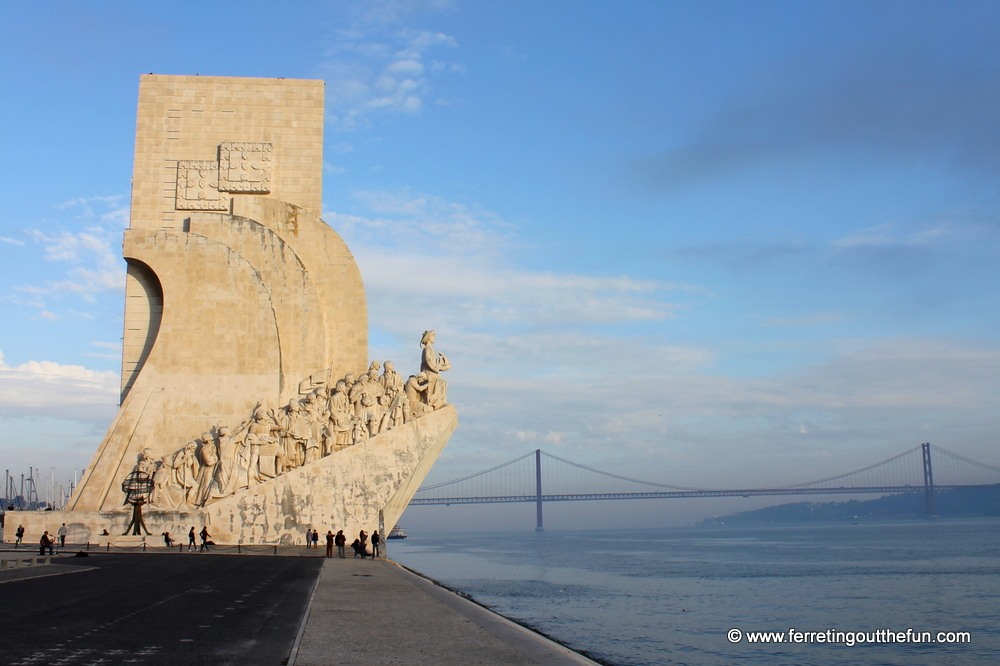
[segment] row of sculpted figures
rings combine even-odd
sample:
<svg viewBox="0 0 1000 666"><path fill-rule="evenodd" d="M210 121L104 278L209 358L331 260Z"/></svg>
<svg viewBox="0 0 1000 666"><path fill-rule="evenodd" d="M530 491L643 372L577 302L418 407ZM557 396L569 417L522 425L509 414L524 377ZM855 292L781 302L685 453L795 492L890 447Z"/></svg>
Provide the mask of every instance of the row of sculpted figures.
<svg viewBox="0 0 1000 666"><path fill-rule="evenodd" d="M156 460L150 448L143 450L135 469L152 477L153 489L148 502L151 507L166 510L198 508L336 452L445 406L447 385L440 373L449 369L450 364L444 355L433 351L435 331L424 332L421 342L422 351L421 371L404 381L390 360L381 365L377 360L356 379L352 373L334 382L331 392L328 381L315 387L300 399L293 398L282 408L274 410L259 402L248 420L236 428L218 425L173 453Z"/></svg>

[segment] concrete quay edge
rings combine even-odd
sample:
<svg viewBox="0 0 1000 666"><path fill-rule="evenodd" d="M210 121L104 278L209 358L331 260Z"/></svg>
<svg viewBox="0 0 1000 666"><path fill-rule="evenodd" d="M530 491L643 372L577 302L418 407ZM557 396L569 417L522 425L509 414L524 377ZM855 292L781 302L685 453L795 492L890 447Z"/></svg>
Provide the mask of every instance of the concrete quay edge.
<svg viewBox="0 0 1000 666"><path fill-rule="evenodd" d="M514 621L448 588L397 562L388 560L415 584L432 596L436 598L504 641L530 656L545 660L538 663L597 666L601 664L532 629ZM554 660L552 656L557 656L560 660Z"/></svg>
<svg viewBox="0 0 1000 666"><path fill-rule="evenodd" d="M391 560L362 560L333 558L325 562L312 593L288 661L288 666L321 666L357 663L360 658L371 665L394 664L439 666L476 664L507 665L541 664L559 666L594 666L598 663L443 586Z"/></svg>

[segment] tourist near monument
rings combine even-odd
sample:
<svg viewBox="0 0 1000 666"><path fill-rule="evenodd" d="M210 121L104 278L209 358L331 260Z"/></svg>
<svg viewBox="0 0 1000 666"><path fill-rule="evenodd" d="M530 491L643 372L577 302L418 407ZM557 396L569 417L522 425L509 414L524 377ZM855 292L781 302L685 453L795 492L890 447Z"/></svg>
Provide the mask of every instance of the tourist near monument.
<svg viewBox="0 0 1000 666"><path fill-rule="evenodd" d="M334 527L355 534L394 525L457 425L457 413L447 401L447 357L435 349L436 331L427 329L414 343L412 358L397 360L414 370L405 380L392 361L368 361L367 308L361 273L344 241L321 219L324 81L151 75L140 80L130 222L121 245L127 265L120 407L65 511L19 513L25 539L38 541L43 533L65 523L77 541L97 541L100 534L209 533L215 543L296 544L305 530Z"/></svg>

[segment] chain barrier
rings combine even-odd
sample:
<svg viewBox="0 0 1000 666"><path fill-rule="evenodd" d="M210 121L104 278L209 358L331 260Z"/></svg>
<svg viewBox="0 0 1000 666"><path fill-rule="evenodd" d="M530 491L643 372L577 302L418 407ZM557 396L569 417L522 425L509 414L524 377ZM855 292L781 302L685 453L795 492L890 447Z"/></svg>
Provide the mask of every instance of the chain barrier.
<svg viewBox="0 0 1000 666"><path fill-rule="evenodd" d="M169 546L164 545L158 546L144 542L140 545L128 546L117 545L108 540L105 544L105 552L110 552L112 548L122 552L170 552L175 546L179 553L183 553L188 545L175 541ZM267 553L278 555L278 545L262 544L238 544L233 546L211 545L203 550L213 552L229 552L234 551L239 554ZM54 546L54 553L84 550L88 551L100 548L101 543L88 542L84 543L68 543L64 546ZM189 548L189 552L201 552L202 548L197 546L193 549Z"/></svg>

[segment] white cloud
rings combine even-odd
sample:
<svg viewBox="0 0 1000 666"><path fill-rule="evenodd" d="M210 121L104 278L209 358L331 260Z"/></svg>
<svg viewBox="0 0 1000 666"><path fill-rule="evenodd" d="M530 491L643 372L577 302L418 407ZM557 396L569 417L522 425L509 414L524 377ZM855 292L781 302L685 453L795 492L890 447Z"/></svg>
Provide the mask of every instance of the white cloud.
<svg viewBox="0 0 1000 666"><path fill-rule="evenodd" d="M369 124L371 114L384 113L414 114L421 111L431 87L428 72L438 75L449 70L442 61L434 61L430 67L423 63L427 53L458 45L453 38L443 33L423 30L388 28L384 18L373 19L369 17L354 28L338 31L334 44L326 54L327 59L319 65L327 85L327 125L344 130L352 130Z"/></svg>
<svg viewBox="0 0 1000 666"><path fill-rule="evenodd" d="M46 417L81 421L106 426L113 417L116 411L121 381L117 373L110 371L94 371L75 365L66 365L45 361L32 361L13 367L6 365L0 351L0 413L7 417Z"/></svg>
<svg viewBox="0 0 1000 666"><path fill-rule="evenodd" d="M471 334L501 325L506 336L526 326L547 328L577 325L662 320L673 315L673 305L662 300L663 293L678 286L623 276L593 276L532 270L517 266L510 258L516 247L514 228L487 211L423 194L362 191L354 196L372 216L327 213L323 216L345 237L362 270L374 325L402 336L420 321Z"/></svg>
<svg viewBox="0 0 1000 666"><path fill-rule="evenodd" d="M449 447L462 466L436 468L432 481L448 479L450 472L465 473L509 459L555 438L568 458L618 472L678 485L720 488L793 484L864 466L928 441L996 465L995 433L1000 425L1000 399L994 381L1000 369L1000 348L970 346L966 340L895 338L848 344L829 360L780 374L744 377L708 373L712 354L706 350L663 348L651 342L590 338L593 349L571 348L577 362L553 373L532 373L526 367L554 348L525 351L525 360L503 375L495 357L468 369L456 362L468 342L439 336L438 347L446 352L457 349L448 391L464 420Z"/></svg>
<svg viewBox="0 0 1000 666"><path fill-rule="evenodd" d="M834 241L832 244L835 248L842 249L906 247L914 248L927 247L952 238L966 236L976 232L976 227L957 223L952 221L934 221L915 228L894 223L886 223L874 226Z"/></svg>
<svg viewBox="0 0 1000 666"><path fill-rule="evenodd" d="M43 231L39 229L27 229L25 234L43 247L45 261L74 264L61 280L48 280L43 285L33 284L15 285L13 290L37 297L30 305L44 309L47 304L45 297L57 297L70 294L77 295L90 304L96 301L96 295L103 292L124 290L125 264L120 255L121 230L128 224L128 210L120 196L73 199L55 207L61 210L70 210L77 213L72 221L86 225L80 230ZM104 206L104 212L95 213L94 206Z"/></svg>
<svg viewBox="0 0 1000 666"><path fill-rule="evenodd" d="M719 351L705 346L672 343L657 323L673 317L677 307L668 299L680 289L697 292L697 287L655 281L629 275L605 276L525 269L516 262L519 245L516 229L488 211L416 192L357 192L357 215L324 214L351 247L364 275L373 335L372 358L395 359L401 372L414 372L417 361L416 339L425 328L438 328L438 349L450 358L449 395L458 407L463 421L432 477L436 481L504 461L537 446L561 448L571 458L635 476L638 468L667 483L713 487L801 482L847 466L844 471L893 455L930 438L987 460L1000 422L995 378L1000 371L1000 350L959 340L916 338L832 341L814 344L829 360L776 374L726 375L716 369ZM841 312L823 311L761 320L763 326L817 326L843 320Z"/></svg>
<svg viewBox="0 0 1000 666"><path fill-rule="evenodd" d="M24 246L26 242L7 237L0 237L0 242L17 245L20 246Z"/></svg>
<svg viewBox="0 0 1000 666"><path fill-rule="evenodd" d="M845 315L841 313L832 311L822 311L789 317L767 317L762 319L757 325L764 327L794 327L815 326L840 322L846 319Z"/></svg>

